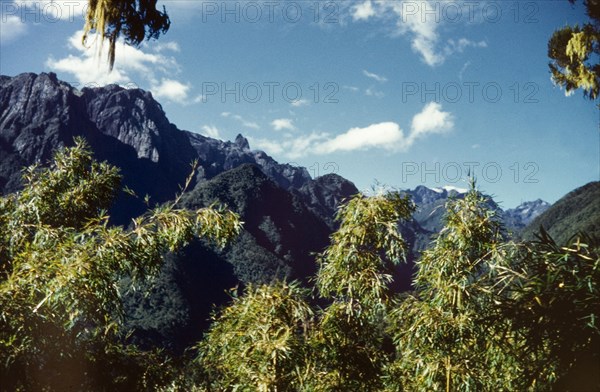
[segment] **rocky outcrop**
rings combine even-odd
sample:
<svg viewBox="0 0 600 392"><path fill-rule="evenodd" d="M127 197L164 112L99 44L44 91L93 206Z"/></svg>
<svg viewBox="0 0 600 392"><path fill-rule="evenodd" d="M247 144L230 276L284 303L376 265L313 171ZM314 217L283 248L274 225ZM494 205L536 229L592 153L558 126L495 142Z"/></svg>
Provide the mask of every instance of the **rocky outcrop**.
<svg viewBox="0 0 600 392"><path fill-rule="evenodd" d="M50 159L53 151L61 147L71 145L75 136L83 136L90 144L97 158L106 161L121 168L124 184L141 196L148 195L154 203L164 202L174 197L189 174L191 161L198 160L198 166L192 185L212 178L226 171L247 163L255 164L268 177L284 190L298 190L308 200L314 199L309 189L321 187L318 182L314 184L306 168L280 164L264 152L251 149L247 139L239 134L233 142L214 139L179 129L168 120L160 104L153 99L151 93L138 89L127 89L114 85L97 88L85 88L80 91L57 79L56 74L38 74L26 73L14 77L0 76L0 195L19 189L21 168L34 163L44 164ZM144 207L142 201L126 200L121 196L112 212L118 222L124 222L143 211ZM329 194L325 199L340 200L348 193L343 189L329 186L322 190ZM315 206L323 216L331 215L335 208L330 202L325 206Z"/></svg>

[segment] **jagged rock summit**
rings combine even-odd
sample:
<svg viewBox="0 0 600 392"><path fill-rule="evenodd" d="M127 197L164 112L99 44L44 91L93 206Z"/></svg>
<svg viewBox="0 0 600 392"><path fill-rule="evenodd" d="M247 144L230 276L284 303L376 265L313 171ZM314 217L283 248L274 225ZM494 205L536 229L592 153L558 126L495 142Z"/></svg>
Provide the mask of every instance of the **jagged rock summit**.
<svg viewBox="0 0 600 392"><path fill-rule="evenodd" d="M11 192L19 188L22 167L35 163L46 163L55 149L72 144L74 136L83 136L90 144L97 158L106 161L121 168L125 183L139 195L149 195L154 202L160 203L173 198L190 173L190 163L197 159L199 163L193 184L210 179L226 171L247 163L257 165L264 174L285 190L297 190L311 204L314 195L302 191L305 187L318 188L320 193L333 193L327 198L340 201L349 192L315 183L305 168L279 163L264 152L251 149L247 139L240 134L233 142L219 140L179 129L169 121L161 105L153 98L151 93L140 89L128 89L115 85L79 90L60 80L52 73L24 73L14 77L0 76L0 194ZM142 205L124 207L117 202L116 215L127 220L143 211ZM325 206L313 206L323 217L332 215L335 207L328 202ZM353 184L350 193L358 192ZM344 187L352 184L344 180Z"/></svg>

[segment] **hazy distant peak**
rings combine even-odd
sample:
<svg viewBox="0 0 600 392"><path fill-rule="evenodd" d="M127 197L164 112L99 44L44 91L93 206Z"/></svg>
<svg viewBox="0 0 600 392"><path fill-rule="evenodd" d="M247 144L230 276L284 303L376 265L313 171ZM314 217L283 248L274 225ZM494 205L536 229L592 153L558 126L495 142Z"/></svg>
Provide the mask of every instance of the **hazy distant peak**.
<svg viewBox="0 0 600 392"><path fill-rule="evenodd" d="M468 191L467 189L448 185L446 185L442 187L429 188L432 190L438 193L443 193L444 191L449 192L454 191L461 194L463 193L467 193Z"/></svg>

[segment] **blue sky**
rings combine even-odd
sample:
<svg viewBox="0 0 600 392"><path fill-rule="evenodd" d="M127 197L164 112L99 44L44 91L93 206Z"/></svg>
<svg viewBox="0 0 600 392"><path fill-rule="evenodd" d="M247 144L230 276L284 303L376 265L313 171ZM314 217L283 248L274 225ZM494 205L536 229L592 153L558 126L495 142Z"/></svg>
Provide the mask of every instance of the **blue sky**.
<svg viewBox="0 0 600 392"><path fill-rule="evenodd" d="M108 74L105 58L97 58L98 47L81 47L83 1L23 1L1 0L0 74L13 75L23 72L56 72L61 79L78 86L116 83L150 90L177 127L232 141L239 132L249 138L251 147L265 150L280 162L291 162L307 167L313 176L335 172L355 182L359 189L367 189L376 181L393 187L410 188L420 185L466 187L467 172L474 172L482 190L495 196L505 209L524 201L539 198L553 202L571 190L600 177L599 111L596 104L583 99L580 92L568 97L551 83L547 65L547 42L555 28L586 21L582 5L573 7L566 1L350 1L328 2L304 1L241 1L161 0L173 22L167 35L136 48L118 45L115 69Z"/></svg>

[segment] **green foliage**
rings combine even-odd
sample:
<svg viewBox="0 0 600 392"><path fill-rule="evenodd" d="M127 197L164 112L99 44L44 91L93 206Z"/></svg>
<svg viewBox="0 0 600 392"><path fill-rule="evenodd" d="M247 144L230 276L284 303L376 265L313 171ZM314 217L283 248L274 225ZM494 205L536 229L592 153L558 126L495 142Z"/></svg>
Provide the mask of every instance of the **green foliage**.
<svg viewBox="0 0 600 392"><path fill-rule="evenodd" d="M494 211L487 208L487 199L477 192L473 186L463 200L450 200L447 206L446 224L435 241L432 249L426 251L417 263L417 272L414 281L416 292L399 303L392 313L392 325L391 330L397 350L397 358L390 366L388 386L392 389L464 391L475 390L514 390L512 369L515 362L502 350L499 329L506 326L502 321L493 324L486 321L493 303L495 267L506 256L500 246L502 239L500 225Z"/></svg>
<svg viewBox="0 0 600 392"><path fill-rule="evenodd" d="M405 244L398 230L398 224L401 219L408 219L414 209L408 199L395 192L382 195L367 197L359 194L355 196L339 209L336 218L340 223L340 227L331 237L331 244L318 259L320 266L316 281L317 288L323 297L332 297L343 302L354 298L363 301L366 305L382 303L385 299L391 277L390 273L394 265L404 258Z"/></svg>
<svg viewBox="0 0 600 392"><path fill-rule="evenodd" d="M536 235L540 230L542 226L554 240L560 245L570 246L572 237L584 232L591 237L588 241L589 246L593 243L600 244L600 202L600 182L594 181L574 190L563 197L542 214L534 219L523 231L520 236L524 239L530 241L536 239Z"/></svg>
<svg viewBox="0 0 600 392"><path fill-rule="evenodd" d="M89 33L94 30L100 37L101 44L107 38L109 42L109 49L108 58L110 69L112 69L115 59L116 42L122 35L128 45L138 45L146 39L157 38L161 34L166 33L170 26L170 20L164 8L162 12L156 9L157 0L89 0L85 20L83 44L85 44Z"/></svg>
<svg viewBox="0 0 600 392"><path fill-rule="evenodd" d="M340 208L336 217L340 224L339 230L332 235L330 247L318 258L320 266L316 279L316 285L322 297L333 301L322 313L319 325L312 342L316 357L315 390L376 390L381 384L379 376L386 357L384 349L384 335L389 299L389 285L393 266L404 258L405 244L398 230L399 220L409 218L414 209L408 199L395 192L385 194L369 197L356 195Z"/></svg>
<svg viewBox="0 0 600 392"><path fill-rule="evenodd" d="M505 243L503 228L488 200L477 191L474 184L463 200L451 200L447 206L446 224L433 244L418 261L414 292L391 298L389 269L403 256L404 242L397 230L398 221L410 216L412 205L395 193L370 197L357 195L339 210L340 229L332 235L330 247L317 258L321 266L314 281L321 296L329 305L312 313L304 297L292 303L305 311L293 313L294 306L284 306L285 311L277 313L286 296L277 293L290 288L284 283L250 289L219 316L205 341L200 346L201 364L215 390L398 391L497 391L592 390L600 388L600 381L589 374L600 363L598 317L600 306L598 254L580 241L567 248L558 248L547 235L538 243L523 244ZM278 357L276 347L287 354Z"/></svg>
<svg viewBox="0 0 600 392"><path fill-rule="evenodd" d="M108 226L108 216L102 211L109 206L119 182L119 175L115 168L93 161L88 146L81 140L76 140L75 147L58 152L50 168L30 168L25 171L23 191L0 199L0 341L1 375L16 378L16 386L34 390L53 382L72 382L90 387L86 382L88 370L79 368L78 358L93 362L111 361L111 352L138 353L134 348L119 348L118 340L122 318L121 288L115 283L124 276L131 278L133 285L155 274L162 263L164 253L178 248L197 235L202 235L222 245L240 230L240 222L235 214L214 208L205 208L194 212L176 209L173 205L162 206L135 220L131 230ZM56 373L54 380L46 380L37 385L35 376L19 380L18 369L27 373Z"/></svg>
<svg viewBox="0 0 600 392"><path fill-rule="evenodd" d="M597 368L600 364L600 276L600 256L597 250L582 242L581 238L575 237L570 245L562 247L558 246L543 229L538 240L521 246L520 253L511 267L501 273L502 279L509 281L508 294L502 298L501 310L503 316L512 321L513 328L519 331L524 340L519 348L519 354L527 364L521 377L539 383L544 381L543 376L547 377L549 383L559 379L564 390L573 389L596 390L600 387L600 377L589 374L573 383L572 376L580 369L593 364Z"/></svg>
<svg viewBox="0 0 600 392"><path fill-rule="evenodd" d="M578 240L570 247L560 248L543 231L540 241L522 245L503 242L501 226L493 211L486 207L485 199L473 187L463 200L449 202L446 225L437 238L432 249L426 251L417 264L418 271L415 277L415 293L402 299L391 313L390 328L396 347L396 358L387 369L386 384L390 390L536 390L543 391L559 388L563 390L594 390L600 386L600 381L584 371L600 364L597 348L600 344L597 318L600 311L599 272L600 260L597 253Z"/></svg>
<svg viewBox="0 0 600 392"><path fill-rule="evenodd" d="M597 64L597 57L600 53L600 18L597 11L599 7L598 0L585 0L584 4L592 21L582 27L576 26L567 26L554 32L548 43L548 56L552 60L549 65L553 81L565 89L567 95L580 87L584 92L585 96L593 100L599 97L600 91L600 64ZM574 0L569 0L574 4Z"/></svg>
<svg viewBox="0 0 600 392"><path fill-rule="evenodd" d="M495 252L497 247L502 241L500 222L495 211L488 208L486 199L473 187L467 194L464 199L450 200L446 207L445 225L434 242L433 248L425 251L421 259L417 262L418 272L415 277L415 286L421 297L431 301L433 305L459 310L472 305L469 298L476 297L484 287L476 283L484 278L489 268L490 256L496 256Z"/></svg>
<svg viewBox="0 0 600 392"><path fill-rule="evenodd" d="M148 283L162 267L165 252L176 250L199 235L221 247L241 230L238 215L213 207L190 211L176 208L179 198L173 204L161 206L134 220L129 229L110 226L105 213L120 181L116 169L94 161L86 145L79 139L74 147L58 152L51 167L25 170L23 191L0 199L0 377L3 390L152 390L175 391L213 390L226 391L493 391L599 390L600 377L589 376L600 364L600 286L600 255L592 240L580 234L561 247L542 229L537 241L518 244L504 242L502 226L488 200L473 187L463 198L449 201L443 230L417 263L413 292L394 297L390 289L392 268L404 258L405 244L397 225L415 210L411 202L395 192L370 196L356 195L338 210L339 230L331 236L331 245L317 257L319 268L314 281L318 300L309 302L309 291L296 282L274 281L268 285L249 284L241 296L233 293L231 305L216 314L204 340L196 346L197 360L175 359L161 350L143 350L130 342L123 322L123 290L150 287ZM279 231L269 217L256 222L269 241L279 242Z"/></svg>
<svg viewBox="0 0 600 392"><path fill-rule="evenodd" d="M313 312L306 300L308 290L300 288L297 282L288 283L279 282L272 285L248 286L243 296L239 297L233 293L233 303L216 316L205 340L199 346L200 354L198 360L206 370L209 387L221 391L293 391L301 389L307 376L306 370L306 333L313 321Z"/></svg>

